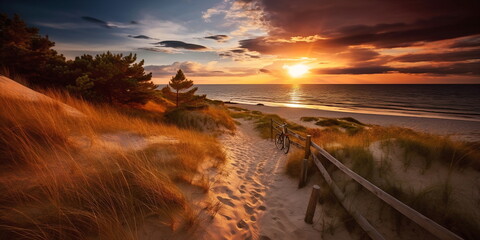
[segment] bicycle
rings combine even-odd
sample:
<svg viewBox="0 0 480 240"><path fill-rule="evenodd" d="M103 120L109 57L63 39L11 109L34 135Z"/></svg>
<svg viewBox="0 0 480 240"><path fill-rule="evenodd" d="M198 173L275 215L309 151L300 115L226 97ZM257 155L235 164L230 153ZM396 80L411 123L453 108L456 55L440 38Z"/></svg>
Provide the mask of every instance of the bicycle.
<svg viewBox="0 0 480 240"><path fill-rule="evenodd" d="M280 126L282 130L282 132L281 133L277 133L275 137L275 144L278 149L281 150L286 154L289 152L290 144L290 140L286 131L286 123Z"/></svg>

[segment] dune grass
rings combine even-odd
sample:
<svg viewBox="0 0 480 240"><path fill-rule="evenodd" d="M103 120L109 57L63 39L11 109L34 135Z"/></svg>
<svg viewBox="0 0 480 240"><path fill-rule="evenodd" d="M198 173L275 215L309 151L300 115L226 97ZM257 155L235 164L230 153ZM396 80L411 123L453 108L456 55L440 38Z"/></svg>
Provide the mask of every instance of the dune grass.
<svg viewBox="0 0 480 240"><path fill-rule="evenodd" d="M188 110L180 108L178 109L173 109L167 112L165 116L168 122L176 125L180 127L205 132L214 132L222 128L232 131L236 130L236 125L234 121L230 115L228 111L224 106L217 104L218 105L208 104L207 107L200 110Z"/></svg>
<svg viewBox="0 0 480 240"><path fill-rule="evenodd" d="M305 127L295 123L290 122L282 118L275 114L265 114L259 111L250 111L250 110L233 106L229 106L230 112L230 116L234 118L239 118L254 121L255 130L259 133L262 138L266 139L270 138L271 120L283 123L287 123L287 127L291 130L299 132L306 131Z"/></svg>
<svg viewBox="0 0 480 240"><path fill-rule="evenodd" d="M452 140L447 137L414 131L409 129L394 127L369 126L353 134L341 131L333 127L329 127L322 130L318 129L310 129L306 132L312 135L312 139L351 169L357 173L403 202L440 224L455 232L466 239L478 239L480 232L478 227L479 219L472 213L476 211L476 206L469 205L456 195L455 189L459 187L454 185L448 180L449 176L445 176L447 180L429 185L418 190L411 187L416 183L409 179L396 179L394 172L399 169L392 169L392 160L388 158L390 152L399 151L401 156L396 160L402 162L404 169L399 171L406 171L413 167L420 168L417 172L420 176L424 174L436 164L451 171L463 171L468 168L479 172L480 152L476 145ZM403 225L408 221L399 213L391 208L393 220L400 234ZM383 158L375 160L372 154L372 146L376 143L380 143Z"/></svg>
<svg viewBox="0 0 480 240"><path fill-rule="evenodd" d="M196 212L193 205L186 200L178 183L185 182L204 189L209 189L209 183L199 170L206 164L216 166L225 161L225 156L215 138L197 132L180 129L176 127L158 123L152 118L138 117L139 113L130 113L105 105L95 106L62 92L48 91L48 95L79 110L84 116L73 116L64 110L63 106L55 102L36 102L0 97L0 212L0 239L136 239L146 217L154 217L159 225L167 226L172 233L188 228ZM106 145L102 145L103 137L107 133L113 135L120 133L127 133L145 137L167 137L174 140L152 144L145 148L129 148L128 142L116 148L110 148Z"/></svg>

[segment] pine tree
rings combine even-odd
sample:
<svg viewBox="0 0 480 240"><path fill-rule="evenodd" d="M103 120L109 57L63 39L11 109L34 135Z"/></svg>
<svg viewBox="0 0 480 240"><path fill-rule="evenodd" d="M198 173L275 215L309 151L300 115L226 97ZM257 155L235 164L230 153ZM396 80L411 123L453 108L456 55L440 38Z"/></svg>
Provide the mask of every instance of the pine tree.
<svg viewBox="0 0 480 240"><path fill-rule="evenodd" d="M64 84L63 78L59 76L59 73L65 71L66 66L64 56L57 53L53 48L55 43L49 40L48 36L41 36L37 28L30 27L16 14L11 18L4 14L0 14L0 67L4 67L12 73L22 75L32 84L42 86L60 86Z"/></svg>
<svg viewBox="0 0 480 240"><path fill-rule="evenodd" d="M163 92L164 97L172 101L175 101L177 108L182 105L196 103L205 99L206 95L198 96L194 93L199 89L196 87L191 88L193 85L193 81L186 78L182 70L180 68L174 78L173 76L167 86L162 89L162 94ZM192 88L189 90L187 89Z"/></svg>
<svg viewBox="0 0 480 240"><path fill-rule="evenodd" d="M130 53L129 55L123 56L123 54L113 54L108 52L94 56L88 55L84 55L69 62L69 68L74 79L75 84L68 86L68 89L79 93L88 100L101 101L119 104L144 104L148 101L156 97L157 86L151 81L152 73L146 74L143 67L144 61L136 62L136 55Z"/></svg>

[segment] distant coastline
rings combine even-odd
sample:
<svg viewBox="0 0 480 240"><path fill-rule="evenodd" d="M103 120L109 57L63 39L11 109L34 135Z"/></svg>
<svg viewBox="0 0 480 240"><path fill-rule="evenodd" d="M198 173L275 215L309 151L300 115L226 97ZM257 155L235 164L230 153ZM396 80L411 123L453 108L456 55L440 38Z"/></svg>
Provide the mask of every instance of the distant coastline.
<svg viewBox="0 0 480 240"><path fill-rule="evenodd" d="M260 103L268 106L301 108L340 112L413 117L459 120L480 122L480 107L477 103L480 90L480 85L358 85L341 85L337 84L327 85L316 84L312 85L284 85L280 84L274 85L255 84L245 85L238 84L234 85L219 84L217 85L199 85L199 93L206 94L212 99L229 102L254 105Z"/></svg>
<svg viewBox="0 0 480 240"><path fill-rule="evenodd" d="M316 127L300 120L301 117L313 116L314 117L340 118L345 117L352 117L364 123L385 126L396 126L410 128L419 131L442 135L451 136L453 139L472 142L480 141L480 121L465 119L447 119L422 117L387 115L376 113L358 113L305 108L278 106L270 106L266 104L262 106L251 104L238 103L231 106L235 106L271 114L276 114L290 121L310 127Z"/></svg>

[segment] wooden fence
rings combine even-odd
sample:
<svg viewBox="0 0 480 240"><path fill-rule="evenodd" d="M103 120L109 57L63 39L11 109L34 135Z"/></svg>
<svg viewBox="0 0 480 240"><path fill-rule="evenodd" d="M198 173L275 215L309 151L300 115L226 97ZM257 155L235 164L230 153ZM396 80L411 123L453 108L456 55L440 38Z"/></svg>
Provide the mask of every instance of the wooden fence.
<svg viewBox="0 0 480 240"><path fill-rule="evenodd" d="M395 209L403 215L423 228L438 238L447 240L454 239L462 239L462 238L398 200L348 168L322 148L311 140L311 135L303 136L289 129L283 124L271 119L271 139L274 140L275 132L282 132L282 126L288 135L292 144L297 147L305 150L305 156L301 165L301 170L298 187L304 187L307 182L307 176L309 159L311 158L316 167L327 183L336 197L342 205L364 231L373 239L384 239L382 235L359 213L347 204L344 194L336 184L326 169L322 164L319 158L322 158L330 162L356 182L380 199L385 203ZM318 185L314 185L307 209L305 218L305 222L312 223L313 218L320 189ZM315 149L317 153L312 154L311 148Z"/></svg>

